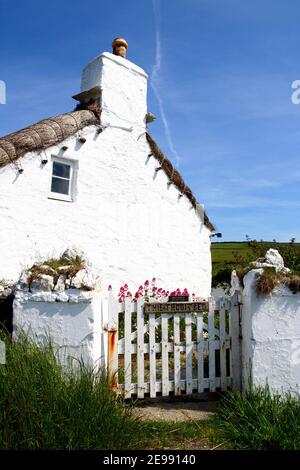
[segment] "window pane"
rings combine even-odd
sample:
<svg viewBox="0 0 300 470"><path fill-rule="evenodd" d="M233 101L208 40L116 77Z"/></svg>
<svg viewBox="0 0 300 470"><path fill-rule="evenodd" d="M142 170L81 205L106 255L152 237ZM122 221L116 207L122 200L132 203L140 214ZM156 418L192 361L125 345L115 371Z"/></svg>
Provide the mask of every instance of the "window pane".
<svg viewBox="0 0 300 470"><path fill-rule="evenodd" d="M70 182L67 180L62 179L54 177L52 177L52 181L51 190L53 192L59 193L67 195L69 194L69 186Z"/></svg>
<svg viewBox="0 0 300 470"><path fill-rule="evenodd" d="M65 164L57 162L53 162L53 176L58 176L66 178L70 178L70 165Z"/></svg>

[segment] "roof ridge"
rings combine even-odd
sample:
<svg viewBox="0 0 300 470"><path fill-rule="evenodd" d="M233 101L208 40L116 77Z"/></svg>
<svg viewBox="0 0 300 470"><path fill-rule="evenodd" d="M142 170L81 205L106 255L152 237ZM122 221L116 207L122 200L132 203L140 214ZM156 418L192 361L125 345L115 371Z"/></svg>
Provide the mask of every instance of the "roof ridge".
<svg viewBox="0 0 300 470"><path fill-rule="evenodd" d="M203 220L204 224L212 231L216 230L214 226L209 219L206 213L202 208L202 206L197 200L193 194L192 190L186 185L182 177L179 172L175 169L170 160L166 157L149 132L146 132L146 137L153 155L159 162L169 179L171 183L177 187L181 194L184 194L190 201L192 205Z"/></svg>

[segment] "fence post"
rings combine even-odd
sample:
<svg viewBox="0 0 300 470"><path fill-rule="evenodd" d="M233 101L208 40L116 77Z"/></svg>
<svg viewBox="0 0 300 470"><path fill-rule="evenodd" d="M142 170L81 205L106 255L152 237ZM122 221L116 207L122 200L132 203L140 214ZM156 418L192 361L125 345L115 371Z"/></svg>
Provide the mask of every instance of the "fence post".
<svg viewBox="0 0 300 470"><path fill-rule="evenodd" d="M136 307L137 311L137 385L138 389L137 390L137 394L138 398L144 398L145 389L144 368L144 324L145 320L144 319L144 315L143 306L144 302L142 298L138 298ZM151 353L149 350L149 357Z"/></svg>
<svg viewBox="0 0 300 470"><path fill-rule="evenodd" d="M208 345L209 349L208 353L209 353L208 357L209 361L209 389L211 393L216 391L216 378L215 355L215 317L216 303L213 297L211 297L209 302L208 323Z"/></svg>
<svg viewBox="0 0 300 470"><path fill-rule="evenodd" d="M241 333L241 303L239 300L239 295L237 291L236 291L231 298L231 309L230 313L231 327L231 364L232 386L232 390L241 390L242 379L241 358L241 342L242 338Z"/></svg>
<svg viewBox="0 0 300 470"><path fill-rule="evenodd" d="M117 388L118 384L118 313L119 315L118 306L118 302L114 297L112 291L108 291L108 324L107 328L108 334L108 377L109 383L112 388Z"/></svg>

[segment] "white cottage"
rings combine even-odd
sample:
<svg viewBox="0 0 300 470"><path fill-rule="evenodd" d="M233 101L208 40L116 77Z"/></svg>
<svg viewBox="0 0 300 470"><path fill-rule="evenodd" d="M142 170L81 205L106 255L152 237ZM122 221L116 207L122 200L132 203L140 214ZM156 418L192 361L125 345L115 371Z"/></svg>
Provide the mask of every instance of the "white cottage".
<svg viewBox="0 0 300 470"><path fill-rule="evenodd" d="M155 277L165 289L186 288L197 295L207 297L211 288L211 268L210 237L213 227L191 190L148 133L147 124L152 118L147 111L147 75L142 69L125 58L127 43L123 40L116 40L113 53L104 52L83 69L80 93L73 97L79 102L75 111L44 120L0 139L0 278L17 280L22 270L38 260L60 255L68 247L77 246L86 253L100 274L103 288L110 284L117 290L125 281L134 291L145 278Z"/></svg>

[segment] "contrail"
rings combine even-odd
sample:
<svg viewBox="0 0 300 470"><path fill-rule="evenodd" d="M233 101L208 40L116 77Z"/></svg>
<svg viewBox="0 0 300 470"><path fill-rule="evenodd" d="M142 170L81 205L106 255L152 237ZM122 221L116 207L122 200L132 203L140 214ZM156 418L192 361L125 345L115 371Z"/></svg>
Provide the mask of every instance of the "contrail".
<svg viewBox="0 0 300 470"><path fill-rule="evenodd" d="M167 117L164 109L164 105L163 100L159 92L157 85L158 77L161 66L161 61L162 57L161 52L160 27L160 0L152 0L153 9L154 13L155 31L156 35L156 48L155 63L152 69L151 74L151 78L150 83L158 102L160 113L164 128L166 138L168 146L175 158L176 166L179 166L180 159L181 159L176 150L173 141Z"/></svg>

